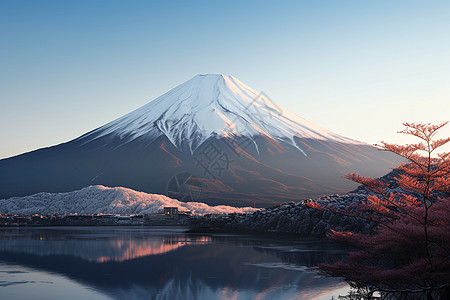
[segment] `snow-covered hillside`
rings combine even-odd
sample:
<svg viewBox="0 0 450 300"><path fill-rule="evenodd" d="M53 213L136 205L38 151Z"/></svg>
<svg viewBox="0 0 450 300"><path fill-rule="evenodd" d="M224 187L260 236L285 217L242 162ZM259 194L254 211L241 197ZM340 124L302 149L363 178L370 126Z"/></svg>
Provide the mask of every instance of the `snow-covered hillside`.
<svg viewBox="0 0 450 300"><path fill-rule="evenodd" d="M211 213L219 214L232 213L245 213L257 211L256 209L249 207L240 208L222 205L218 206L210 206L204 203L198 202L181 202L163 195L140 192L121 187L112 188L99 185L86 187L80 190L64 193L40 193L24 197L16 197L0 200L0 213L5 214L11 214L28 215L37 213L42 215L53 213L76 213L80 214L93 213L118 214L136 214L157 213L166 206L179 207L179 211L191 211L192 213L201 215Z"/></svg>
<svg viewBox="0 0 450 300"><path fill-rule="evenodd" d="M91 141L103 136L111 134L118 136L126 143L142 136L152 140L164 134L179 150L188 149L192 152L210 137L215 136L223 137L231 134L241 136L251 137L263 135L278 141L287 142L295 146L294 137L333 141L354 144L359 142L336 134L314 124L277 105L264 95L257 92L234 77L217 74L208 74L196 76L159 97L140 108L79 138Z"/></svg>

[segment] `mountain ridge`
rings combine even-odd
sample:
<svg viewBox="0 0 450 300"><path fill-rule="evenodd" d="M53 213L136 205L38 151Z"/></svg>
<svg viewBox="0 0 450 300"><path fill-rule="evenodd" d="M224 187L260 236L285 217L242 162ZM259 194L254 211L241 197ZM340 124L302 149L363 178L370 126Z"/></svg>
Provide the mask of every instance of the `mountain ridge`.
<svg viewBox="0 0 450 300"><path fill-rule="evenodd" d="M401 161L392 154L378 151L375 147L341 136L313 124L279 106L262 93L258 93L233 77L221 75L198 75L143 106L129 113L68 142L0 160L0 198L25 196L41 192L68 192L92 185L117 186L154 194L163 194L185 201L205 202L210 205L254 206L263 207L289 201L295 201L329 194L346 192L357 187L352 183L340 177L347 172L357 172L367 176L380 177Z"/></svg>

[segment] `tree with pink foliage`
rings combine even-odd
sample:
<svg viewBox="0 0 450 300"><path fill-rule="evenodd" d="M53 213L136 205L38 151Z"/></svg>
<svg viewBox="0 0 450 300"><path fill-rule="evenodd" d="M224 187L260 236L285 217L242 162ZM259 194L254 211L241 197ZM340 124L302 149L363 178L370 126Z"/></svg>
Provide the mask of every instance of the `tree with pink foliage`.
<svg viewBox="0 0 450 300"><path fill-rule="evenodd" d="M406 128L400 132L416 137L421 140L418 144L399 145L383 142L378 146L384 150L393 152L405 158L408 162L398 167L398 174L394 178L399 188L389 188L389 184L379 179L368 178L355 174L346 174L346 178L364 185L370 192L366 201L339 213L355 216L376 222L377 226L372 234L332 231L329 235L331 239L348 244L355 249L344 260L331 264L320 264L321 271L327 275L343 277L353 286L367 291L366 297L371 298L375 293L386 299L450 299L450 153L436 153L438 149L450 141L450 138L435 139L436 132L449 122L437 125L427 124L404 123ZM337 210L329 207L321 207L325 209Z"/></svg>

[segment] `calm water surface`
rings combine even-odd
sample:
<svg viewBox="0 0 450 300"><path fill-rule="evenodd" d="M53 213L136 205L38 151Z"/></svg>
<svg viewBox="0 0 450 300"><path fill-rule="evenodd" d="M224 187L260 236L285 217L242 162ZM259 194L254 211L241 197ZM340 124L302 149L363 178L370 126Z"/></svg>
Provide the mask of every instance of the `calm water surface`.
<svg viewBox="0 0 450 300"><path fill-rule="evenodd" d="M314 267L320 262L329 262L345 254L336 245L317 239L294 239L241 235L211 235L185 234L185 228L171 227L42 227L38 228L0 228L0 299L206 299L329 299L333 296L346 294L348 286L339 279L319 276Z"/></svg>

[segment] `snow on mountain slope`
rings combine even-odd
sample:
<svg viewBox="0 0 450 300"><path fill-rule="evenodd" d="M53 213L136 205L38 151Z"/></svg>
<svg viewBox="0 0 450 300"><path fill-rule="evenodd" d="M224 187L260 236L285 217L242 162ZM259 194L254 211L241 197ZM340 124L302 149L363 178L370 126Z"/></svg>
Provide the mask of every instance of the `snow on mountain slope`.
<svg viewBox="0 0 450 300"><path fill-rule="evenodd" d="M121 214L138 214L157 213L167 206L178 206L180 211L191 211L192 213L201 215L211 213L221 214L232 213L245 213L257 211L250 207L238 208L224 205L212 206L199 202L183 202L161 195L144 193L121 187L112 188L99 185L86 187L80 190L64 193L40 193L29 196L21 197L16 197L0 200L0 212L8 214L30 215L37 213L41 214L60 213L77 213L81 214L90 213Z"/></svg>
<svg viewBox="0 0 450 300"><path fill-rule="evenodd" d="M271 102L265 95L258 93L234 77L214 74L198 75L138 109L119 118L80 137L86 143L109 134L113 134L120 137L125 143L142 136L152 139L165 135L178 149L189 149L191 153L211 136L226 136L230 134L249 137L263 135L279 141L288 142L295 146L294 137L333 141L354 144L362 144L354 140L340 136L316 125Z"/></svg>

